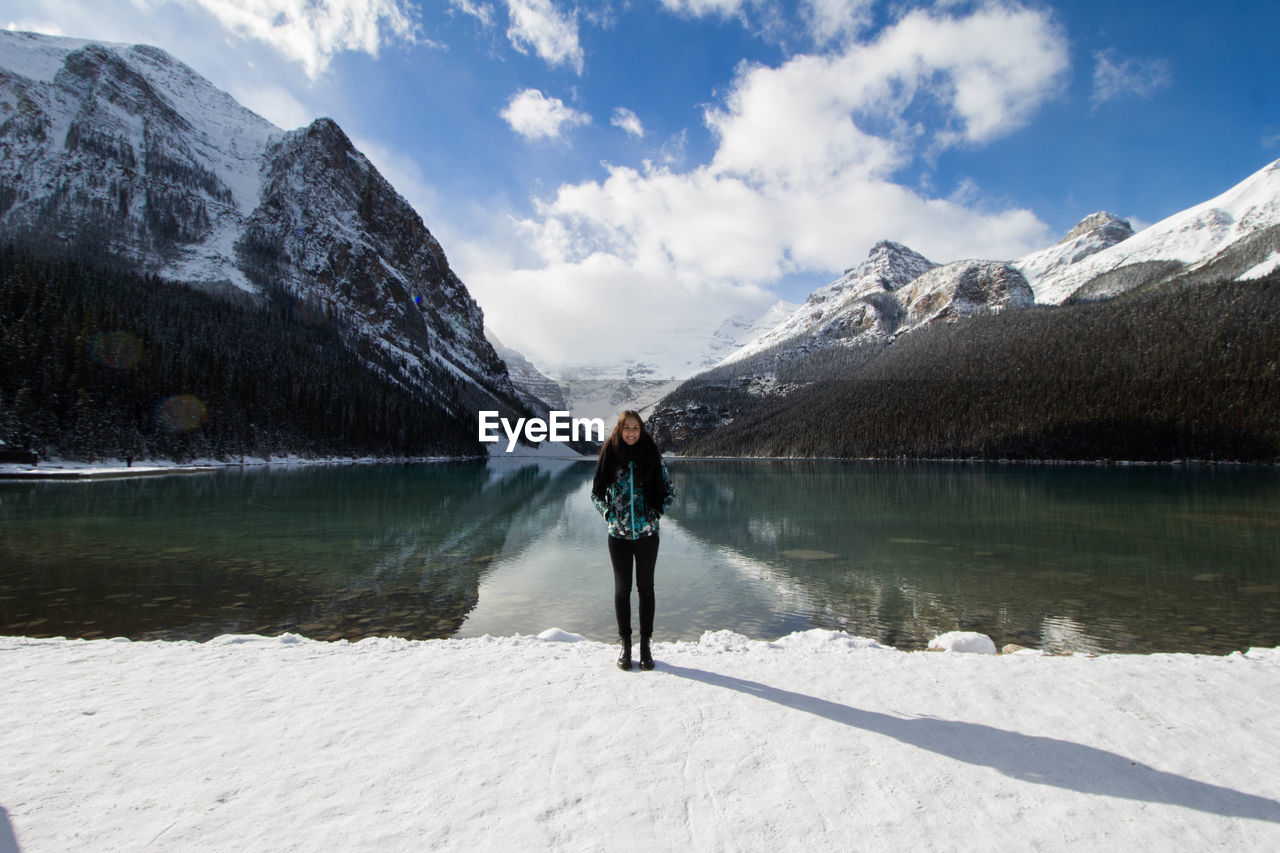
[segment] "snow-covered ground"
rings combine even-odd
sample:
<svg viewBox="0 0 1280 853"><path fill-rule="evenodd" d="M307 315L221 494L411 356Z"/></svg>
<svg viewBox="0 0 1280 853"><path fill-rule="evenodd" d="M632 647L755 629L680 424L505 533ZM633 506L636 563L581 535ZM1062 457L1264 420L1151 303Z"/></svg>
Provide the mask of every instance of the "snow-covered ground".
<svg viewBox="0 0 1280 853"><path fill-rule="evenodd" d="M155 849L215 851L623 850L1270 851L1280 849L1280 648L1218 657L1183 655L1064 657L895 651L838 633L811 630L767 644L721 630L692 643L657 643L655 672L619 672L611 647L551 629L542 636L411 642L391 638L329 644L298 638L224 637L204 644L0 638L0 853Z"/></svg>

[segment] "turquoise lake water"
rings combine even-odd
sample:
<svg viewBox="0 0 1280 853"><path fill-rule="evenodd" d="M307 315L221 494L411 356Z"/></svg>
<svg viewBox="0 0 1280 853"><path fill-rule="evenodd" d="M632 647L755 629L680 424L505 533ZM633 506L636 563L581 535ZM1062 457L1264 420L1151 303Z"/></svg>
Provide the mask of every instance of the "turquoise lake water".
<svg viewBox="0 0 1280 853"><path fill-rule="evenodd" d="M657 576L657 640L697 639L704 631L726 629L764 640L815 627L847 630L904 649L922 648L935 634L958 629L984 632L997 641L1056 651L1189 651L1215 653L1280 644L1280 471L1272 468L1120 467L669 460L678 497L663 525ZM604 526L588 500L591 463L499 461L493 462L224 470L212 474L104 481L0 483L0 634L205 640L224 633L296 633L322 640L396 636L415 639L537 633L552 626L604 641L616 636Z"/></svg>

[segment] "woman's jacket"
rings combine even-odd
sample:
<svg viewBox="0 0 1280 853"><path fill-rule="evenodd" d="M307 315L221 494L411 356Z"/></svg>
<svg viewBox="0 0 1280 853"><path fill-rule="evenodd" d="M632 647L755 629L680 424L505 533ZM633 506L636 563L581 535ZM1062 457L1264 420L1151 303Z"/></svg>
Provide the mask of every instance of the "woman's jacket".
<svg viewBox="0 0 1280 853"><path fill-rule="evenodd" d="M666 464L661 462L661 475L665 488L665 497L660 508L652 508L645 505L644 490L636 472L636 462L629 461L619 465L614 482L606 487L605 499L601 500L596 494L592 493L592 503L604 517L608 526L608 535L615 538L632 540L658 534L660 518L670 506L675 496Z"/></svg>

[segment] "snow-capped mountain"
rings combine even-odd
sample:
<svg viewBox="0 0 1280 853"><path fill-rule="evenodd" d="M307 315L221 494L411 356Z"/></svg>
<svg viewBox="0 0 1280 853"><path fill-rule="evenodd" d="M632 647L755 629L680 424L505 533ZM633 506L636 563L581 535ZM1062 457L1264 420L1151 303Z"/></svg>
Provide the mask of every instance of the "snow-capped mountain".
<svg viewBox="0 0 1280 853"><path fill-rule="evenodd" d="M902 308L893 293L936 265L904 245L884 240L874 246L866 259L859 266L848 269L841 278L811 293L805 303L772 329L757 337L723 359L722 364L738 362L784 343L792 343L802 349L849 341L867 333L888 337L896 332L903 315Z"/></svg>
<svg viewBox="0 0 1280 853"><path fill-rule="evenodd" d="M0 148L4 155L0 163L0 223L7 232L47 232L66 242L95 241L109 255L135 262L142 269L180 280L253 289L234 261L233 246L245 217L258 205L264 151L284 133L157 48L123 46L5 31L0 34Z"/></svg>
<svg viewBox="0 0 1280 853"><path fill-rule="evenodd" d="M1034 304L1031 290L1022 274L1009 263L967 260L940 266L901 244L883 240L874 246L865 260L830 284L813 291L804 304L774 328L757 337L722 360L721 367L745 362L769 349L786 356L831 346L850 346L875 341L886 342L929 323Z"/></svg>
<svg viewBox="0 0 1280 853"><path fill-rule="evenodd" d="M1082 220L1055 245L1024 255L1012 263L1023 275L1034 292L1039 282L1055 275L1086 258L1125 240L1134 234L1132 226L1126 221L1106 212L1099 211Z"/></svg>
<svg viewBox="0 0 1280 853"><path fill-rule="evenodd" d="M644 362L563 365L552 370L555 382L562 391L566 409L575 417L601 418L610 429L623 410L636 410L642 413L655 402L680 384L681 380L662 375L654 364Z"/></svg>
<svg viewBox="0 0 1280 853"><path fill-rule="evenodd" d="M901 336L936 322L952 322L969 315L1074 301L1103 300L1136 288L1258 278L1280 269L1280 164L1277 160L1218 197L1170 217L1134 235L1129 223L1103 211L1087 216L1056 244L1012 261L965 260L938 266L906 247L890 242L877 243L865 261L831 284L815 290L797 311L655 406L655 431L671 446L726 425L760 399L787 395L806 384L794 369L782 370L784 364L825 369L803 356L832 346L893 345Z"/></svg>
<svg viewBox="0 0 1280 853"><path fill-rule="evenodd" d="M1172 216L1135 235L1128 222L1101 210L1083 219L1056 244L1012 261L959 261L939 267L903 245L885 241L874 246L866 260L833 283L814 291L800 308L775 327L723 358L725 367L779 346L785 352L802 352L834 344L848 344L892 339L936 320L950 320L968 314L1085 299L1105 299L1131 289L1176 280L1184 282L1261 277L1280 266L1280 161L1274 162L1216 198Z"/></svg>
<svg viewBox="0 0 1280 853"><path fill-rule="evenodd" d="M1036 277L1033 284L1038 303L1059 304L1072 300L1095 300L1108 298L1138 287L1153 286L1176 279L1183 282L1255 278L1266 274L1280 265L1280 161L1273 162L1219 196L1162 220L1127 239L1075 263L1061 266Z"/></svg>
<svg viewBox="0 0 1280 853"><path fill-rule="evenodd" d="M668 357L659 362L635 357L617 361L536 366L521 354L502 345L490 335L490 340L507 363L517 389L547 401L558 400L558 408L567 409L576 417L602 418L610 426L623 410L631 409L646 414L658 400L677 387L689 373L706 369L759 335L774 328L799 307L792 303L778 301L758 317L735 315L724 320L710 336L695 329L673 329L667 338L655 342L655 356L702 351L700 355L677 363Z"/></svg>
<svg viewBox="0 0 1280 853"><path fill-rule="evenodd" d="M257 299L274 288L323 320L338 320L398 370L398 381L429 389L442 406L458 407L459 387L486 399L514 397L507 369L484 335L482 312L450 267L444 253L419 216L329 118L286 133L245 108L188 67L158 48L101 43L5 31L0 34L0 224L4 234L120 262L173 281Z"/></svg>

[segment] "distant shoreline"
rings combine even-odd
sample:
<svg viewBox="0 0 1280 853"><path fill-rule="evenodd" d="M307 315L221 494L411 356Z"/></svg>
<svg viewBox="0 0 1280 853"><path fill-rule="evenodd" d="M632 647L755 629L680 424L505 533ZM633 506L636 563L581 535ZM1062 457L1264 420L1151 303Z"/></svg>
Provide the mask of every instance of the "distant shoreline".
<svg viewBox="0 0 1280 853"><path fill-rule="evenodd" d="M516 459L538 459L534 456L496 454L488 457L417 457L411 458L369 457L320 458L283 457L279 459L247 459L242 462L206 460L190 463L157 464L149 462L130 466L118 460L95 463L53 460L34 466L22 464L0 464L0 481L86 481L158 476L204 474L229 469L350 465L404 465ZM1280 462L1252 462L1193 459L1154 461L1095 459L1090 460L925 458L706 456L683 456L668 453L663 456L670 462L775 462L968 465L1051 467L1186 468L1261 468L1280 469ZM590 461L589 457L584 457L564 461Z"/></svg>
<svg viewBox="0 0 1280 853"><path fill-rule="evenodd" d="M0 468L0 479L9 480L82 480L115 479L167 475L207 473L217 471L219 467L201 465L160 467L141 465L136 467L84 468L44 468L25 466L18 470L11 470Z"/></svg>
<svg viewBox="0 0 1280 853"><path fill-rule="evenodd" d="M255 458L232 462L213 459L203 459L187 463L157 463L151 460L130 465L121 460L106 460L97 462L51 459L35 465L9 463L0 465L0 480L84 481L170 475L200 474L232 469L279 467L283 468L358 465L409 465L460 462L486 462L491 459L514 459L563 458L567 461L581 461L571 457L545 457L499 454L489 456L441 457L333 457L311 458L289 456L269 459Z"/></svg>
<svg viewBox="0 0 1280 853"><path fill-rule="evenodd" d="M663 458L669 461L687 461L800 462L836 462L894 464L987 465L1007 467L1020 466L1053 467L1235 467L1280 468L1280 461L1252 461L1205 459L1143 460L1108 459L1104 458L1074 460L1070 459L957 458L934 457L842 457L806 456L684 456L666 452Z"/></svg>
<svg viewBox="0 0 1280 853"><path fill-rule="evenodd" d="M142 462L130 465L120 460L109 460L93 463L51 459L38 465L14 464L0 464L0 480L58 480L77 481L172 475L204 474L222 470L264 467L297 467L323 465L377 464L410 464L461 461L466 461L469 457L448 458L441 457L402 459L380 458L331 458L309 459L297 457L284 457L273 460L257 458L234 462L225 462L217 460L201 460L189 463L168 463Z"/></svg>

